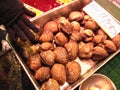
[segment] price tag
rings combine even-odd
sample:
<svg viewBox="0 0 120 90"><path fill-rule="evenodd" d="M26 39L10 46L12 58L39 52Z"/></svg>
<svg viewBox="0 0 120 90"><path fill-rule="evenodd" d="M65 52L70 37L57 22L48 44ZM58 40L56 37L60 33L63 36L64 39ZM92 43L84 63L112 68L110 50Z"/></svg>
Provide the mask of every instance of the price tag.
<svg viewBox="0 0 120 90"><path fill-rule="evenodd" d="M83 9L90 17L91 15L91 18L93 18L103 30L107 33L110 38L111 38L115 37L119 32L120 34L120 24L117 22L116 21L111 14L110 14L103 8L97 3L94 1L93 0L90 4L86 5Z"/></svg>

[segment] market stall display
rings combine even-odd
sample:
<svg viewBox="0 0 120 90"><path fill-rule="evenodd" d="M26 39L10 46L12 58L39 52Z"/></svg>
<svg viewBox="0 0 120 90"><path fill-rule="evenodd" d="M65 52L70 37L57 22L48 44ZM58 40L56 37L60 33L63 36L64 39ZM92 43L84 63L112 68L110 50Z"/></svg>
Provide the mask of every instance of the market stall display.
<svg viewBox="0 0 120 90"><path fill-rule="evenodd" d="M80 85L86 79L94 73L114 57L120 52L119 47L119 39L120 41L119 33L114 39L108 38L110 37L103 32L103 31L96 22L79 7L79 5L82 5L80 1L74 1L70 3L49 11L46 13L42 13L43 15L37 17L32 20L33 23L42 30L41 34L36 34L36 36L37 44L31 44L29 41L25 43L21 42L18 38L18 43L19 45L17 46L9 42L12 48L14 53L25 72L35 88L36 89L38 90L39 88L47 90L51 88L57 90L61 89L61 90L69 86L73 89L74 89ZM52 83L55 87L53 88L50 83ZM7 40L9 41L9 39L7 36ZM77 69L72 69L75 68ZM68 77L65 76L67 75Z"/></svg>
<svg viewBox="0 0 120 90"><path fill-rule="evenodd" d="M38 42L38 43L33 45L29 42L26 42L27 46L22 42L18 40L19 45L22 47L23 51L17 48L18 47L13 47L13 51L14 49L19 61L24 69L25 70L36 89L39 89L43 83L47 80L51 78L56 79L59 84L61 89L62 89L67 86L65 84L70 85L72 89L74 89L81 84L84 80L95 72L117 54L118 54L120 50L119 50L109 37L104 33L98 30L100 30L101 29L91 17L81 10L82 7L80 7L81 3L80 1L74 1L70 3L49 11L41 16L38 17L33 20L34 24L39 26L42 31L39 36L38 34L36 38ZM80 65L80 67L75 67L77 68L76 70L80 71L77 78L75 80L73 79L69 81L65 73L68 72L64 69L67 68L63 65L75 60L74 61ZM42 65L43 66L38 69L32 70L32 73L30 68L29 70L29 66L36 66L36 64L31 62L27 66L25 62L30 58L36 54L40 54ZM52 43L54 45L53 48L46 47L49 49L42 50L40 45L46 42L50 42L49 43L52 47ZM49 24L47 27L48 21L56 23L58 27L57 30L52 30L56 28L53 28L49 27ZM71 24L72 21L76 21L79 28L79 24L80 26L80 31L75 29L75 31L71 28L75 25ZM81 36L82 37L78 39L77 40L75 35ZM45 73L45 77L41 76L41 72ZM74 13L75 15L77 13L81 13L76 15L78 15L78 17L74 17ZM76 49L69 46L73 45L75 45ZM97 35L101 37L101 39L97 39ZM63 77L61 81L60 78L56 78L56 76L58 77ZM56 69L60 72L55 72L56 74L52 73L57 70ZM56 67L56 62L59 68L53 68ZM90 23L94 23L92 28ZM75 69L71 72L75 73L79 73L74 71ZM63 72L62 76L58 73ZM53 26L56 27L56 24L52 24ZM69 80L72 76L73 77L71 73ZM20 51L18 50L22 51L22 53L18 53ZM76 51L76 54L73 52L72 51ZM70 72L69 71L70 67L68 70L69 74ZM35 77L34 79L34 75L35 73ZM17 50L17 52L16 53L16 48ZM24 53L24 55L21 54ZM110 43L112 44L107 44ZM81 66L81 71L80 69Z"/></svg>

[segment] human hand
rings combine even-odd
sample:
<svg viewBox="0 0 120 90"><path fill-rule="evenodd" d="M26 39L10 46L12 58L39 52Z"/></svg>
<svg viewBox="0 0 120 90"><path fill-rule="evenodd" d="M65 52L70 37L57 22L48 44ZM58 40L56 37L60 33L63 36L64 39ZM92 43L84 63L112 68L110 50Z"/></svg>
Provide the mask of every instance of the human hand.
<svg viewBox="0 0 120 90"><path fill-rule="evenodd" d="M35 13L32 12L25 8L24 7L24 12L19 16L16 18L15 17L15 21L13 18L13 22L7 25L6 26L7 31L10 37L10 39L12 42L16 42L16 37L18 37L23 41L25 42L28 38L31 42L35 42L35 37L33 33L32 32L38 33L37 32L40 30L32 24L32 22L26 17L28 16L32 17L35 16Z"/></svg>
<svg viewBox="0 0 120 90"><path fill-rule="evenodd" d="M10 39L12 42L16 42L16 39L19 37L21 40L25 42L28 38L31 42L34 42L35 40L35 36L33 35L34 31L36 34L39 30L39 29L35 27L27 17L27 16L32 17L36 16L35 15L35 13L34 13L31 11L30 11L24 7L23 3L18 0L0 0L0 25L3 24L7 30L8 33L10 37Z"/></svg>

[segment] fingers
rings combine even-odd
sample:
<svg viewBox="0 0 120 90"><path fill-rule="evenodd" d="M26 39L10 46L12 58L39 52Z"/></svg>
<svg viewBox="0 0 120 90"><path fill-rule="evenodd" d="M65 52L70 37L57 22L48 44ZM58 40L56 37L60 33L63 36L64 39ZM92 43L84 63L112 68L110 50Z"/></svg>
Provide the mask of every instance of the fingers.
<svg viewBox="0 0 120 90"><path fill-rule="evenodd" d="M7 28L7 29L11 42L16 42L15 34L11 28Z"/></svg>
<svg viewBox="0 0 120 90"><path fill-rule="evenodd" d="M29 16L32 17L33 17L37 14L33 12L24 7L24 13Z"/></svg>
<svg viewBox="0 0 120 90"><path fill-rule="evenodd" d="M37 33L39 30L38 28L33 25L31 21L28 20L30 19L25 18L27 17L23 15L21 18L24 23L31 29L33 29L31 30Z"/></svg>
<svg viewBox="0 0 120 90"><path fill-rule="evenodd" d="M33 34L27 26L21 21L18 22L19 27L23 30L25 34L30 40L31 41L35 39Z"/></svg>
<svg viewBox="0 0 120 90"><path fill-rule="evenodd" d="M14 23L13 28L17 36L21 38L20 39L24 42L28 39L27 38L23 31L21 29L16 23L15 25Z"/></svg>
<svg viewBox="0 0 120 90"><path fill-rule="evenodd" d="M16 35L18 37L24 42L28 39L32 42L34 43L36 41L35 38L34 34L31 32L31 30L35 32L39 32L39 29L33 25L31 21L28 20L30 19L27 19L25 15L21 15L23 16L19 16L21 17L15 22L13 24L8 27L10 28L6 27L9 29L8 32L10 36L12 42L13 40L15 42L17 38L16 39Z"/></svg>

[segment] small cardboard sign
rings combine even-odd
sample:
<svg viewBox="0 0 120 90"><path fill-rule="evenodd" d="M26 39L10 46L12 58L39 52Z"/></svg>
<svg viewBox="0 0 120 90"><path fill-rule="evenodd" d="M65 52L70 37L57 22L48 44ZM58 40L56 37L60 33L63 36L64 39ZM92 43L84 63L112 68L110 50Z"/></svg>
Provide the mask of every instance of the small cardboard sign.
<svg viewBox="0 0 120 90"><path fill-rule="evenodd" d="M87 5L82 9L90 16L92 17L90 18L93 18L103 30L107 33L110 38L111 38L115 37L119 32L120 34L120 24L115 20L111 14L110 14L102 7L97 3L98 2L93 1L89 4Z"/></svg>

